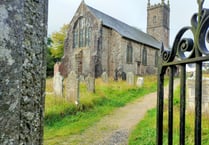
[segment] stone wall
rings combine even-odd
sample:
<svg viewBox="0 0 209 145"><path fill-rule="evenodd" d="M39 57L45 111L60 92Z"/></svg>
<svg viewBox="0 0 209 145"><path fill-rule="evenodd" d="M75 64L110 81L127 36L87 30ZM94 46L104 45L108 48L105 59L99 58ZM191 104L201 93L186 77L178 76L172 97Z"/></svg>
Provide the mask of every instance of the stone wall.
<svg viewBox="0 0 209 145"><path fill-rule="evenodd" d="M39 145L43 144L43 124L44 102L45 80L46 64L45 59L45 55L47 35L46 31L47 25L47 11L48 1L34 0L35 1L27 0L18 0L6 1L4 0L0 2L0 77L0 85L1 83L0 92L0 145L16 145L20 144L29 145Z"/></svg>
<svg viewBox="0 0 209 145"><path fill-rule="evenodd" d="M107 74L113 78L115 69L120 68L125 72L132 72L137 75L152 74L156 73L155 59L155 55L157 50L153 48L124 38L115 31L111 29L104 27L103 26L102 37L102 65L103 71L105 71L109 73ZM127 46L130 42L133 48L133 62L128 64L126 61ZM138 65L139 61L141 64L142 60L142 51L145 46L147 49L147 66L143 66L142 64Z"/></svg>

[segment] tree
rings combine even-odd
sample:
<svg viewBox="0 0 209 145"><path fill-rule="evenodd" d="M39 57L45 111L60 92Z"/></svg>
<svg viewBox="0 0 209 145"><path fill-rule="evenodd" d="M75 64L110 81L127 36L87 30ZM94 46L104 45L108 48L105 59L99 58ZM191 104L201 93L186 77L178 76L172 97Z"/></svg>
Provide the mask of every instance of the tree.
<svg viewBox="0 0 209 145"><path fill-rule="evenodd" d="M69 28L69 24L65 24L61 27L60 31L52 33L51 38L52 42L53 42L50 50L53 57L58 61L60 61L64 53L64 42L67 35L67 32Z"/></svg>
<svg viewBox="0 0 209 145"><path fill-rule="evenodd" d="M53 42L51 38L48 38L47 41L47 58L46 56L47 64L47 76L53 76L53 73L55 61L54 57L52 55L51 51L52 47L51 49L52 45Z"/></svg>

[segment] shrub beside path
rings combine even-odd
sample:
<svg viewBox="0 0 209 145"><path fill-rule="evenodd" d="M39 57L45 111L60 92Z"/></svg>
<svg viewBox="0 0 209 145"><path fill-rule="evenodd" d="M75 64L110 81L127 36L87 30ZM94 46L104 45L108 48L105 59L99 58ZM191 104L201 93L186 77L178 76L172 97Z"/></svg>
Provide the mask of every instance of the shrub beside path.
<svg viewBox="0 0 209 145"><path fill-rule="evenodd" d="M157 96L156 92L149 94L131 103L127 104L127 105L116 110L111 114L106 116L94 125L79 135L74 135L70 136L67 140L62 140L64 141L59 143L62 145L94 145L127 145L128 143L128 138L129 134L135 125L137 125L141 119L143 119L144 116L148 110L153 108L156 107L157 97ZM166 98L168 92L168 87L165 87L164 93ZM179 84L179 80L175 80L174 87L175 87Z"/></svg>

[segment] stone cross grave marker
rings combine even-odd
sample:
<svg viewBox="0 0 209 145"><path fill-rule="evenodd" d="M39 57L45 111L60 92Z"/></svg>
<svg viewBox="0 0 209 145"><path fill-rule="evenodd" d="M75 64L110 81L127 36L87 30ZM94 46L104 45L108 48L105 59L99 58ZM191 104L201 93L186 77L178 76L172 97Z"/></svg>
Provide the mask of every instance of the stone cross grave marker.
<svg viewBox="0 0 209 145"><path fill-rule="evenodd" d="M134 74L132 72L128 72L127 75L127 80L126 80L129 85L134 85Z"/></svg>
<svg viewBox="0 0 209 145"><path fill-rule="evenodd" d="M78 76L74 71L72 71L68 74L66 82L66 87L65 91L66 89L65 95L67 100L72 102L76 104L79 104L79 90L80 84Z"/></svg>
<svg viewBox="0 0 209 145"><path fill-rule="evenodd" d="M63 78L60 74L60 72L57 72L53 78L53 86L54 94L55 96L62 97L63 95Z"/></svg>

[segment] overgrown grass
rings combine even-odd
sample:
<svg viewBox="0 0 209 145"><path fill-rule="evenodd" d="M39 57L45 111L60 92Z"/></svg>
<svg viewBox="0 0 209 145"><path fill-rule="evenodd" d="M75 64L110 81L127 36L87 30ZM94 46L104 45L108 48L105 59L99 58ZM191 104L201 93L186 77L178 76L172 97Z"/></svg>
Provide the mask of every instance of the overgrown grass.
<svg viewBox="0 0 209 145"><path fill-rule="evenodd" d="M127 83L123 81L119 81L117 82L111 81L108 83L103 83L101 79L96 79L96 93L91 93L86 90L85 84L81 84L80 89L80 104L77 106L73 104L68 102L63 98L59 97L55 97L51 94L46 95L45 118L45 125L44 134L45 144L50 144L50 145L54 144L58 141L68 137L70 135L83 133L82 132L86 129L91 126L98 121L104 116L112 112L115 108L121 107L134 100L143 96L148 93L156 91L156 76L146 76L144 85L141 89L134 86L127 85ZM47 88L48 91L52 89ZM49 84L45 86L50 86ZM46 81L50 81L50 79Z"/></svg>
<svg viewBox="0 0 209 145"><path fill-rule="evenodd" d="M156 109L151 109L153 110L149 110L144 119L139 123L131 134L130 138L129 139L129 145L155 145L156 143ZM179 144L179 124L180 120L179 118L180 114L179 109L179 104L180 102L179 97L180 87L179 87L175 90L174 105L175 105L174 110L174 114L173 139L173 143L174 145ZM194 114L192 113L187 112L186 115L186 145L193 145L194 143ZM209 120L209 116L207 115L203 115L202 122L202 145L208 145L209 143L209 123L208 125ZM166 145L168 144L167 140L168 136L167 135L168 127L167 123L168 113L167 109L165 109L164 114L164 123L163 127L164 131L165 132L163 136L164 144ZM166 103L165 108L167 108L167 104Z"/></svg>

